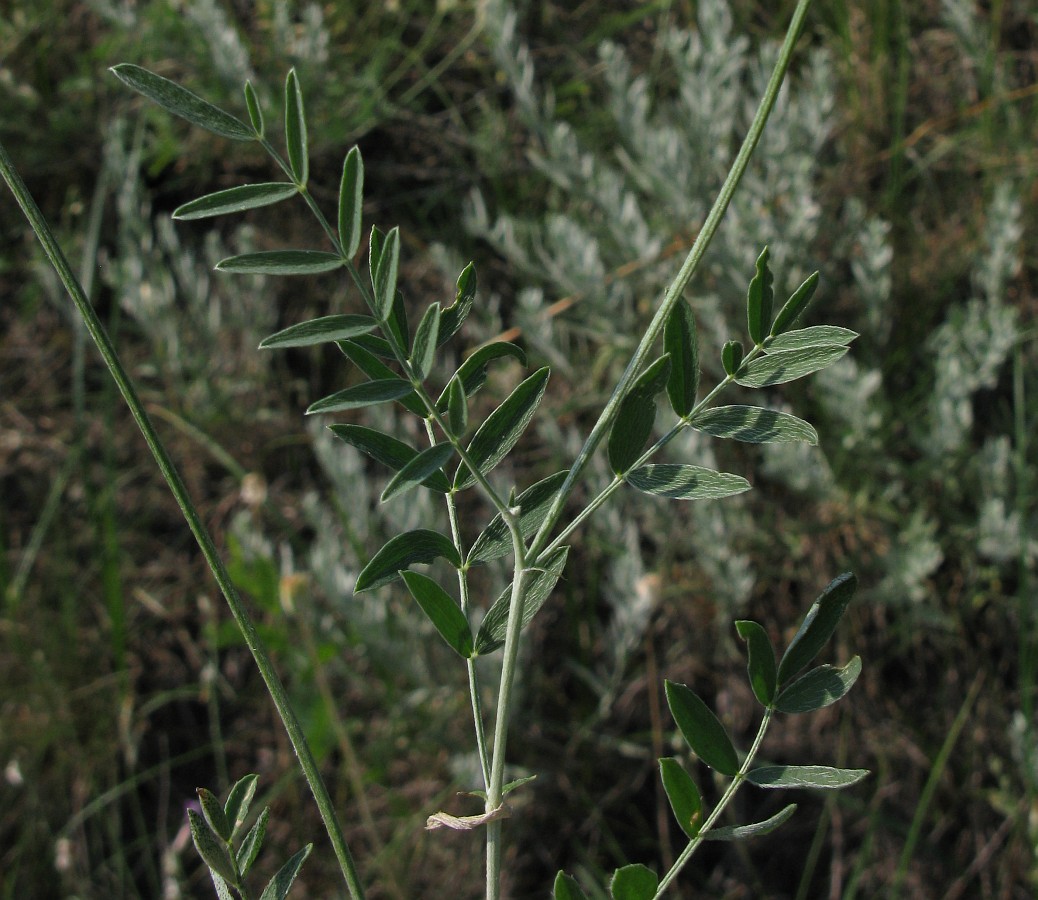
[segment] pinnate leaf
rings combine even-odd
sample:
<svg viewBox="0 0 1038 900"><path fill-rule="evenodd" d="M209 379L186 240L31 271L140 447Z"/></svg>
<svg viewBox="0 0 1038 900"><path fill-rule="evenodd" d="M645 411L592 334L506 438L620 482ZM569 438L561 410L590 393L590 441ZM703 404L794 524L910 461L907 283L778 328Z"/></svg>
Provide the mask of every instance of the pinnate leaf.
<svg viewBox="0 0 1038 900"><path fill-rule="evenodd" d="M795 416L786 413L754 406L735 405L712 408L697 414L691 421L691 427L717 437L752 443L805 442L815 446L818 442L817 432L810 424Z"/></svg>
<svg viewBox="0 0 1038 900"><path fill-rule="evenodd" d="M240 141L251 141L256 138L253 130L234 116L214 106L178 84L133 64L123 63L110 69L122 82L150 99L169 112L218 135Z"/></svg>
<svg viewBox="0 0 1038 900"><path fill-rule="evenodd" d="M656 396L667 386L671 365L670 354L665 354L654 362L637 378L621 401L608 441L608 457L611 468L618 475L624 475L640 457L653 429L656 413Z"/></svg>
<svg viewBox="0 0 1038 900"><path fill-rule="evenodd" d="M796 788L841 789L851 786L861 781L869 774L868 770L860 769L843 769L825 766L791 766L778 765L761 767L748 772L746 776L748 781L761 788Z"/></svg>
<svg viewBox="0 0 1038 900"><path fill-rule="evenodd" d="M695 838L699 831L702 820L702 805L701 796L695 783L678 760L674 758L661 758L659 763L662 782L673 812L681 828L690 839Z"/></svg>
<svg viewBox="0 0 1038 900"><path fill-rule="evenodd" d="M748 491L751 486L747 480L737 475L719 472L701 467L682 464L648 464L628 472L625 478L627 483L643 492L672 499L698 500L705 499L717 499Z"/></svg>
<svg viewBox="0 0 1038 900"><path fill-rule="evenodd" d="M355 587L355 593L375 589L396 579L400 572L417 563L428 563L443 557L457 569L462 563L460 555L452 542L442 534L424 529L419 529L396 536L388 541L374 556L359 574Z"/></svg>
<svg viewBox="0 0 1038 900"><path fill-rule="evenodd" d="M778 813L764 821L748 825L726 826L712 829L702 834L705 840L718 841L733 841L766 834L775 830L787 821L797 809L797 804L790 804Z"/></svg>
<svg viewBox="0 0 1038 900"><path fill-rule="evenodd" d="M857 578L852 573L844 573L832 581L810 608L803 622L785 652L779 665L778 684L783 684L812 661L824 645L829 641L853 596L857 585Z"/></svg>
<svg viewBox="0 0 1038 900"><path fill-rule="evenodd" d="M283 348L315 345L320 343L340 341L372 331L377 326L375 321L371 316L347 314L322 317L291 326L263 340L259 345L259 349Z"/></svg>
<svg viewBox="0 0 1038 900"><path fill-rule="evenodd" d="M289 182L274 182L270 183L247 184L209 194L181 206L174 210L172 218L182 220L192 220L239 212L271 205L294 196L298 191L297 186Z"/></svg>
<svg viewBox="0 0 1038 900"><path fill-rule="evenodd" d="M306 414L328 413L360 408L402 398L413 392L410 382L395 377L379 380L365 382L343 390L315 402L306 410Z"/></svg>
<svg viewBox="0 0 1038 900"><path fill-rule="evenodd" d="M698 696L685 685L666 681L665 689L669 707L685 741L697 756L709 766L725 775L733 776L738 772L739 764L735 749L723 726L714 714Z"/></svg>
<svg viewBox="0 0 1038 900"><path fill-rule="evenodd" d="M656 893L658 886L658 877L653 871L641 864L629 864L616 870L610 884L611 897L615 900L652 900Z"/></svg>
<svg viewBox="0 0 1038 900"><path fill-rule="evenodd" d="M848 348L844 346L822 346L769 353L751 361L742 368L735 379L740 385L756 388L785 383L813 373L829 366L844 356Z"/></svg>
<svg viewBox="0 0 1038 900"><path fill-rule="evenodd" d="M358 251L362 236L362 215L364 170L360 149L355 145L347 154L344 162L340 188L338 211L338 227L339 239L346 257L352 259Z"/></svg>
<svg viewBox="0 0 1038 900"><path fill-rule="evenodd" d="M402 571L401 576L415 600L425 613L447 644L463 658L467 659L473 655L473 639L467 619L454 599L434 580L416 572Z"/></svg>
<svg viewBox="0 0 1038 900"><path fill-rule="evenodd" d="M831 705L847 694L860 674L862 666L860 657L854 656L843 668L824 665L812 669L793 681L780 693L775 702L775 708L784 713L799 713L810 712Z"/></svg>
<svg viewBox="0 0 1038 900"><path fill-rule="evenodd" d="M226 258L216 264L216 270L237 274L264 275L309 275L325 273L340 268L344 262L337 254L311 250L278 250L276 251L263 251Z"/></svg>
<svg viewBox="0 0 1038 900"><path fill-rule="evenodd" d="M689 415L694 407L700 379L697 330L691 307L683 298L679 298L665 326L664 335L664 348L671 358L671 367L667 383L667 390L672 408L677 415L683 418Z"/></svg>
<svg viewBox="0 0 1038 900"><path fill-rule="evenodd" d="M291 888L303 864L313 848L313 844L308 844L291 857L275 875L267 885L261 895L259 900L284 900Z"/></svg>
<svg viewBox="0 0 1038 900"><path fill-rule="evenodd" d="M771 706L777 687L777 669L774 650L766 631L758 622L742 620L735 623L738 634L746 641L748 653L748 675L754 694L760 703L766 707Z"/></svg>
<svg viewBox="0 0 1038 900"><path fill-rule="evenodd" d="M476 432L467 448L468 455L482 473L487 473L497 465L515 445L530 421L543 396L550 370L544 366L518 385L504 402L488 416ZM463 462L459 467L454 479L455 489L464 489L475 483L475 477Z"/></svg>

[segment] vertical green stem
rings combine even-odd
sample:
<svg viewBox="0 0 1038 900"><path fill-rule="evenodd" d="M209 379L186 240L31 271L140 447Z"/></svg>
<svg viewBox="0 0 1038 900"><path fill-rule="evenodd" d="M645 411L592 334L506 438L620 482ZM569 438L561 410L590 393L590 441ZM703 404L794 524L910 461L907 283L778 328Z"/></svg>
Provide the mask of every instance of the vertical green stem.
<svg viewBox="0 0 1038 900"><path fill-rule="evenodd" d="M540 559L551 532L557 523L565 503L598 445L605 436L627 391L644 366L672 310L697 270L716 232L762 134L791 61L795 44L801 31L811 0L798 0L775 67L755 116L734 162L692 248L674 280L667 289L659 307L594 427L588 436L530 547L531 560Z"/></svg>
<svg viewBox="0 0 1038 900"><path fill-rule="evenodd" d="M17 172L4 146L0 142L0 171L41 243L48 258L69 294L144 437L206 560L254 659L283 723L315 799L353 900L362 900L364 892L330 797L300 724L291 706L283 685L205 526L167 452L145 411L136 391L100 321L90 304L46 221Z"/></svg>

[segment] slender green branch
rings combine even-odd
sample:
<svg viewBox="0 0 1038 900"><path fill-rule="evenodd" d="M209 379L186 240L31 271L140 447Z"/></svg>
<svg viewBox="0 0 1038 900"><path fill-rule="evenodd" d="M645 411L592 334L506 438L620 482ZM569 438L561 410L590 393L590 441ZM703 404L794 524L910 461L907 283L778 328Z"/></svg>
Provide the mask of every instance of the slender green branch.
<svg viewBox="0 0 1038 900"><path fill-rule="evenodd" d="M44 251L70 296L144 437L206 560L255 661L279 714L315 799L351 895L356 900L362 900L364 892L331 800L301 726L291 706L283 685L208 532L166 450L146 413L129 376L123 367L101 322L82 289L53 233L17 172L4 146L0 142L0 172L41 243Z"/></svg>
<svg viewBox="0 0 1038 900"><path fill-rule="evenodd" d="M776 64L758 109L736 158L691 250L674 280L667 289L659 307L607 403L581 449L530 547L531 557L539 557L560 517L564 506L584 469L609 428L626 393L648 360L653 347L670 314L697 270L716 232L762 134L791 61L795 44L800 34L811 0L798 0Z"/></svg>

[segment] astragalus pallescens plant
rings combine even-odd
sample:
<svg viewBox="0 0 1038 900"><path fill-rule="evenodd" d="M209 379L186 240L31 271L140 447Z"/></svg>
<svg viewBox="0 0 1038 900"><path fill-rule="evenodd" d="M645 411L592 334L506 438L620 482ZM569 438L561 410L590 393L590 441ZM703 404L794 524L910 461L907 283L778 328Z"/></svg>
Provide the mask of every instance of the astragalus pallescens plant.
<svg viewBox="0 0 1038 900"><path fill-rule="evenodd" d="M825 368L845 355L856 334L834 326L796 327L818 286L818 273L809 276L776 311L768 248L759 253L745 297L747 341L728 340L720 350L722 376L709 390L701 386L700 350L694 311L684 295L744 171L777 96L808 6L801 0L752 127L689 256L666 291L616 386L571 466L531 485L501 484L498 465L516 450L548 387L549 367L536 368L479 422L471 399L487 381L490 366L506 359L528 365L523 347L501 340L478 347L442 383L431 376L442 347L457 337L477 299L475 267L465 266L451 300L410 311L398 286L401 243L399 229L362 228L364 168L359 147L345 154L335 217L328 219L309 189L308 131L302 95L294 70L285 79L283 157L268 137L263 111L251 84L245 83L246 122L170 81L130 63L114 67L115 76L172 113L231 140L258 142L285 176L280 181L246 184L203 197L178 208L173 217L186 221L260 208L299 197L310 207L328 241L324 247L253 252L224 259L217 267L222 272L255 275L346 274L363 300L365 311L339 313L291 325L261 342L265 350L333 344L366 379L314 402L306 412L323 416L395 402L414 417L424 445L358 423L330 424L336 437L390 469L380 500L394 503L411 491L426 490L442 497L443 520L393 537L372 557L356 579L355 592L373 591L400 581L466 669L481 784L465 786L482 804L468 816L433 813L427 827L486 832L486 897L501 897L507 797L528 779L506 781L507 751L522 632L551 596L581 525L622 489L674 500L715 501L750 489L745 477L692 464L653 462L658 451L687 429L744 442L818 442L813 426L792 414L753 405L719 403L732 384L751 390L789 382ZM717 824L735 794L747 782L763 788L842 788L861 780L865 771L813 765L757 765L761 742L777 713L800 714L827 706L846 695L861 670L857 656L840 669L826 664L804 671L829 640L855 592L855 578L844 574L826 586L779 660L764 627L748 620L736 624L748 648L751 691L765 710L750 748L740 753L720 721L690 687L666 682L666 698L683 739L695 756L729 781L718 802L708 810L692 777L676 757L659 760L663 786L689 844L662 878L641 863L618 867L609 886L612 897L638 900L661 896L704 841L742 839L775 829L793 813L792 805L765 821L739 826ZM317 802L351 895L360 899L365 889L306 738L246 610L110 344L34 205L0 147L0 165L113 372L193 530L264 677ZM191 817L192 834L220 896L251 896L245 879L265 830L265 816L240 838L256 779L238 781L224 805L210 791L199 789L202 813ZM495 599L482 596L469 580L473 568L508 556L512 578ZM569 505L593 455L603 446L612 478L574 512ZM285 897L310 847L293 856L263 890L262 900ZM459 498L467 491L479 492L492 516L477 529L463 516ZM492 709L483 708L484 659L501 652L493 667L497 699ZM553 888L557 899L585 896L576 880L560 871ZM671 423L661 434L655 428L663 397ZM448 575L436 579L414 567L434 563ZM366 234L366 262L359 259Z"/></svg>

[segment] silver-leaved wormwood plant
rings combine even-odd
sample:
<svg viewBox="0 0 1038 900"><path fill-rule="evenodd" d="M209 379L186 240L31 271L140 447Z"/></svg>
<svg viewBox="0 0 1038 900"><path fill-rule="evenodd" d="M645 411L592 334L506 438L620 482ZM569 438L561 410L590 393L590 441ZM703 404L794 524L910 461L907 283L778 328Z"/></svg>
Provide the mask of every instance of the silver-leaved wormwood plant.
<svg viewBox="0 0 1038 900"><path fill-rule="evenodd" d="M713 501L750 489L746 478L693 465L651 462L655 454L684 429L751 443L818 442L813 426L791 414L751 405L719 405L727 387L766 388L809 375L843 358L856 333L834 326L796 327L819 282L815 272L776 309L767 247L757 257L746 300L748 343L731 339L720 349L724 378L703 392L694 311L683 297L754 150L784 77L810 1L799 1L757 116L688 257L664 294L623 374L571 466L530 486L500 486L491 472L512 452L538 408L550 375L547 366L530 373L481 423L471 420L469 401L487 380L490 365L509 358L527 366L525 350L500 339L475 349L443 384L430 383L438 350L459 333L476 300L476 273L471 263L462 271L451 303L433 303L410 318L398 286L399 230L367 229L367 266L360 262L364 168L357 146L345 156L335 221L328 220L308 189L307 127L302 96L294 70L287 75L284 98L285 159L268 139L263 112L251 84L245 83L246 122L170 81L130 63L114 67L115 76L168 111L225 138L260 144L285 176L283 181L242 185L186 203L173 216L185 221L239 212L301 197L328 238L326 249L288 249L233 256L217 264L221 272L280 276L344 271L369 308L366 314L336 314L295 324L263 340L265 350L333 343L367 380L312 403L308 414L328 414L395 402L418 419L427 443L420 448L376 429L355 424L330 424L335 436L392 471L380 498L385 503L415 489L442 496L448 527L411 530L390 539L360 573L354 591L373 591L399 579L467 670L476 749L483 785L468 787L484 802L482 811L471 816L431 815L427 825L486 833L486 897L500 898L507 796L530 779L505 782L507 738L521 634L549 598L566 565L570 542L578 528L618 490L629 487L660 498ZM824 589L779 659L763 626L750 620L734 623L747 648L749 685L764 711L756 734L747 750L739 752L718 718L688 685L665 682L666 699L680 734L694 755L728 781L717 803L707 809L692 777L677 757L658 760L663 787L688 843L663 877L640 863L620 866L607 887L615 900L660 898L704 841L736 841L775 830L794 813L793 803L766 820L736 827L716 824L740 787L839 789L859 782L867 771L816 765L755 765L756 755L776 713L799 714L823 708L845 696L860 674L861 660L807 668L832 636L855 591L855 576L844 573ZM96 315L2 145L0 168L97 345L180 505L266 683L317 803L350 894L356 900L364 896L364 886L301 726L240 597ZM251 774L234 784L225 802L204 787L198 790L201 813L189 812L192 836L220 898L255 896L247 878L263 842L270 808L246 825L258 778ZM491 603L473 595L467 578L472 567L511 556L512 581ZM612 480L568 519L567 502L603 442ZM461 492L478 490L495 513L471 544L456 503ZM262 900L283 900L313 846L308 844L285 862L259 895ZM500 652L496 706L482 708L481 659ZM457 574L452 589L412 567L443 559ZM560 870L553 886L555 900L587 897L576 879ZM660 437L655 430L658 402L665 396L674 422Z"/></svg>

